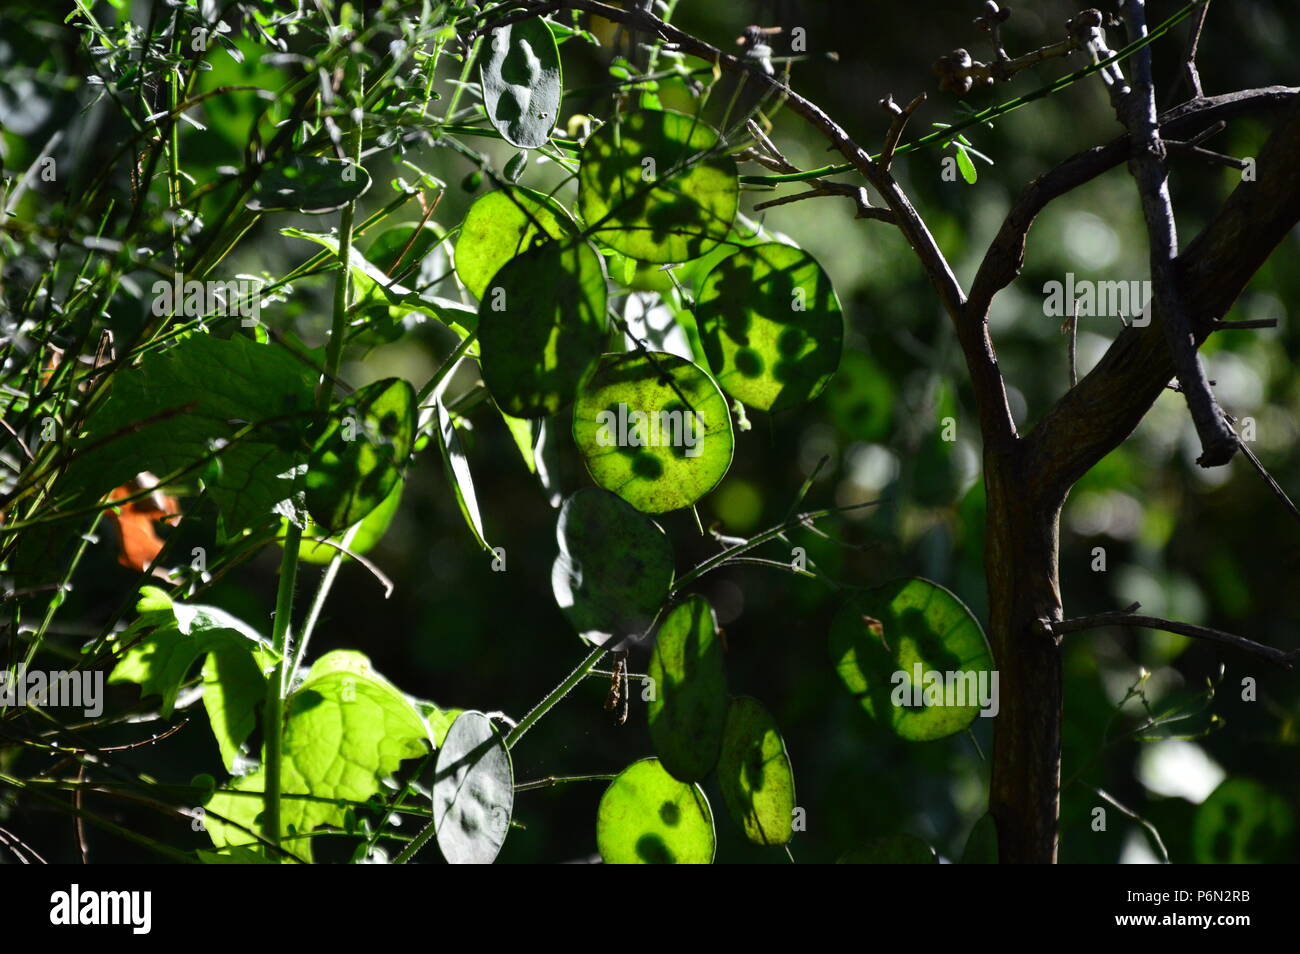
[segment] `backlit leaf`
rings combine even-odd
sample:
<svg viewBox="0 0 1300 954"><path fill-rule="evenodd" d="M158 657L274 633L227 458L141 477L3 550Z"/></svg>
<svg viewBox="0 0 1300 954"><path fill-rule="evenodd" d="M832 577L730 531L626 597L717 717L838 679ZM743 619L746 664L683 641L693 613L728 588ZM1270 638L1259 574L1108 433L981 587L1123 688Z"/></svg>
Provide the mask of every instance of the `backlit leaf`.
<svg viewBox="0 0 1300 954"><path fill-rule="evenodd" d="M712 814L706 795L696 784L680 782L669 775L658 760L651 758L633 763L613 780L601 798L597 814L597 847L606 864L711 864L714 857L716 841Z"/></svg>

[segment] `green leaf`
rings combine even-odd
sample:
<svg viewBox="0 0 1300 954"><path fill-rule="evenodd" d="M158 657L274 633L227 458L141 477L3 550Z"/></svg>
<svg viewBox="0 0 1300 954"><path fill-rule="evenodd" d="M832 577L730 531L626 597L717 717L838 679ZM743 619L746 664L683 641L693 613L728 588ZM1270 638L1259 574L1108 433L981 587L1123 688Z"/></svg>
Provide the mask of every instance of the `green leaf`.
<svg viewBox="0 0 1300 954"><path fill-rule="evenodd" d="M812 256L797 248L778 242L743 248L724 259L706 276L697 299L696 317L708 362L721 387L743 403L762 410L783 410L812 400L822 392L838 367L842 350L843 322L840 305L829 278Z"/></svg>
<svg viewBox="0 0 1300 954"><path fill-rule="evenodd" d="M1192 845L1194 861L1201 864L1279 863L1287 860L1295 828L1295 817L1286 799L1274 791L1250 779L1230 778L1221 783L1197 809L1192 827Z"/></svg>
<svg viewBox="0 0 1300 954"><path fill-rule="evenodd" d="M433 816L439 848L450 864L491 864L497 856L508 832L513 804L514 784L510 754L490 719L480 711L468 710L457 717L439 750L433 792Z"/></svg>
<svg viewBox="0 0 1300 954"><path fill-rule="evenodd" d="M391 303L409 302L415 298L413 290L395 281L381 268L372 262L355 246L350 246L348 261L357 300L373 299L378 300L381 293ZM338 258L340 254L340 245L337 235L312 232L292 227L280 229L281 234L310 241L324 248Z"/></svg>
<svg viewBox="0 0 1300 954"><path fill-rule="evenodd" d="M961 143L953 142L958 166L964 180L969 184L974 184L977 182L978 174L974 164L966 149Z"/></svg>
<svg viewBox="0 0 1300 954"><path fill-rule="evenodd" d="M961 601L948 590L927 580L917 578L892 581L878 588L858 592L845 603L832 622L829 653L841 679L869 714L905 739L918 742L939 739L966 729L980 713L982 690L996 692L991 654L980 624ZM915 680L918 664L922 680Z"/></svg>
<svg viewBox="0 0 1300 954"><path fill-rule="evenodd" d="M921 839L905 834L897 834L877 838L862 847L846 852L837 860L837 864L937 864L938 860L933 849Z"/></svg>
<svg viewBox="0 0 1300 954"><path fill-rule="evenodd" d="M347 546L349 552L363 556L382 539L397 512L401 500L404 484L399 481L379 505L362 519L358 528ZM309 519L303 533L303 539L299 553L300 561L318 565L326 564L342 552L328 543L316 543L313 539L324 538L341 546L351 527L338 534L332 534ZM351 560L350 556L342 553L342 559L346 562Z"/></svg>
<svg viewBox="0 0 1300 954"><path fill-rule="evenodd" d="M539 19L527 19L492 29L489 33L490 39L480 63L480 76L484 106L489 120L508 142L522 148L536 148L545 144L557 119L562 98L562 72L559 51L550 27Z"/></svg>
<svg viewBox="0 0 1300 954"><path fill-rule="evenodd" d="M492 547L485 539L483 524L476 497L473 480L462 444L451 415L444 406L440 398L435 398L436 410L437 436L445 470L463 517L479 545L486 551L491 551Z"/></svg>
<svg viewBox="0 0 1300 954"><path fill-rule="evenodd" d="M419 713L400 691L374 672L364 654L338 650L320 658L288 701L283 741L282 792L287 795L310 795L314 798L284 798L281 807L283 835L305 834L322 825L342 826L347 801L363 802L384 790L384 781L396 771L402 760L421 757L429 748L428 728ZM218 791L209 802L206 828L216 847L245 846L257 843L249 834L214 817L219 816L258 832L263 802L257 796ZM231 788L244 793L262 793L264 784L261 770L235 780ZM305 839L291 838L284 846L299 857L309 857L309 846Z"/></svg>
<svg viewBox="0 0 1300 954"><path fill-rule="evenodd" d="M432 740L435 747L439 749L443 747L445 739L455 721L465 710L458 708L442 708L433 703L416 699L414 703L428 723Z"/></svg>
<svg viewBox="0 0 1300 954"><path fill-rule="evenodd" d="M639 261L661 264L683 262L702 256L726 238L737 213L739 186L735 160L717 151L717 131L699 119L676 112L643 110L602 127L589 137L583 149L579 174L579 208L593 238Z"/></svg>
<svg viewBox="0 0 1300 954"><path fill-rule="evenodd" d="M263 672L274 663L270 649L252 654L245 645L218 645L207 654L202 671L204 706L224 764L228 771L235 772L241 758L243 745L252 734L266 695L266 677Z"/></svg>
<svg viewBox="0 0 1300 954"><path fill-rule="evenodd" d="M420 263L437 248L443 237L435 222L400 224L386 229L367 246L365 258L385 274L397 274L408 270Z"/></svg>
<svg viewBox="0 0 1300 954"><path fill-rule="evenodd" d="M712 812L703 790L697 784L680 782L667 773L657 758L639 760L629 766L614 779L601 798L597 814L597 848L606 864L712 864L716 841Z"/></svg>
<svg viewBox="0 0 1300 954"><path fill-rule="evenodd" d="M308 464L305 482L306 504L313 521L333 533L352 527L381 505L400 482L402 469L411 453L416 426L416 396L410 384L402 379L390 378L365 386L338 406L315 443Z"/></svg>
<svg viewBox="0 0 1300 954"><path fill-rule="evenodd" d="M742 696L732 699L726 714L725 730L718 766L718 781L728 810L751 842L761 845L783 845L792 839L795 804L794 777L784 741L773 718L755 698Z"/></svg>
<svg viewBox="0 0 1300 954"><path fill-rule="evenodd" d="M466 288L478 299L482 299L493 276L509 261L544 237L560 239L574 230L568 214L558 202L548 196L523 187L516 187L488 192L473 203L466 214L455 247L455 269Z"/></svg>
<svg viewBox="0 0 1300 954"><path fill-rule="evenodd" d="M321 214L335 211L364 194L370 187L371 179L364 167L352 162L315 156L294 156L281 161L273 161L264 166L253 186L252 197L246 204L247 209L258 211L296 211L309 214Z"/></svg>
<svg viewBox="0 0 1300 954"><path fill-rule="evenodd" d="M734 451L734 440L728 403L711 376L695 364L662 351L604 355L582 381L574 408L573 436L596 483L616 493L645 513L661 513L689 506L713 489L729 469Z"/></svg>
<svg viewBox="0 0 1300 954"><path fill-rule="evenodd" d="M221 511L225 533L232 535L266 520L277 510L290 510L297 433L307 420L313 403L314 382L311 370L282 348L258 344L243 336L224 340L197 333L182 338L173 348L144 355L138 366L115 373L108 398L90 417L85 432L73 444L75 456L57 487L67 506L87 505L146 470L162 478L186 468L197 475L200 463L220 447L216 465L204 470L204 481ZM258 425L245 438L233 440L250 421Z"/></svg>
<svg viewBox="0 0 1300 954"><path fill-rule="evenodd" d="M585 241L566 242L548 241L515 257L494 275L478 310L482 378L501 411L517 417L545 417L570 403L586 368L601 354L606 341L606 285L597 252Z"/></svg>
<svg viewBox="0 0 1300 954"><path fill-rule="evenodd" d="M727 713L727 689L722 647L712 606L702 596L693 595L673 610L659 627L648 668L655 694L648 704L649 732L656 752L666 770L680 781L699 781L705 777L719 759Z"/></svg>
<svg viewBox="0 0 1300 954"><path fill-rule="evenodd" d="M616 648L625 640L643 638L669 593L674 573L673 553L667 537L658 525L614 495L596 488L583 488L572 495L563 503L557 525L559 554L553 566L552 583L556 602L579 634L591 644Z"/></svg>
<svg viewBox="0 0 1300 954"><path fill-rule="evenodd" d="M146 585L136 606L140 619L128 630L132 638L137 631L152 630L124 652L107 679L109 683L133 682L141 686L141 696L159 695L164 718L171 716L178 692L198 659L206 656L203 668L204 705L226 769L234 771L243 744L255 728L257 713L265 697L265 673L277 659L266 640L248 625L215 607L174 602L160 589Z"/></svg>
<svg viewBox="0 0 1300 954"><path fill-rule="evenodd" d="M968 837L967 842L959 863L964 864L996 864L998 860L998 844L996 824L992 815L986 813L977 821Z"/></svg>
<svg viewBox="0 0 1300 954"><path fill-rule="evenodd" d="M499 412L509 431L529 472L535 474L537 470L535 425L533 420L513 417L503 412Z"/></svg>

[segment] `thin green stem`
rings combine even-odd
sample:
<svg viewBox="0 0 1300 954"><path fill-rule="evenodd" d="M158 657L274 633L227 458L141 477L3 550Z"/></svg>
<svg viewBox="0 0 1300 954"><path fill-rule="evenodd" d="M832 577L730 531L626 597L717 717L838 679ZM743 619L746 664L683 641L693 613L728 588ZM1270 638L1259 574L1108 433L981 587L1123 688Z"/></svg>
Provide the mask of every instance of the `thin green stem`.
<svg viewBox="0 0 1300 954"><path fill-rule="evenodd" d="M302 529L290 521L283 548L271 645L279 658L268 682L264 707L263 726L265 735L264 836L273 846L279 847L281 830L280 815L282 760L282 724L285 698L284 694L287 650L302 535Z"/></svg>
<svg viewBox="0 0 1300 954"><path fill-rule="evenodd" d="M584 679L607 652L603 647L595 647L564 680L507 733L504 743L507 748L513 747L521 737ZM434 818L394 859L393 864L404 864L411 860L436 834L438 819Z"/></svg>
<svg viewBox="0 0 1300 954"><path fill-rule="evenodd" d="M513 748L526 732L530 729L585 678L605 654L606 650L599 646L593 649L564 680L507 733L504 743L507 748Z"/></svg>

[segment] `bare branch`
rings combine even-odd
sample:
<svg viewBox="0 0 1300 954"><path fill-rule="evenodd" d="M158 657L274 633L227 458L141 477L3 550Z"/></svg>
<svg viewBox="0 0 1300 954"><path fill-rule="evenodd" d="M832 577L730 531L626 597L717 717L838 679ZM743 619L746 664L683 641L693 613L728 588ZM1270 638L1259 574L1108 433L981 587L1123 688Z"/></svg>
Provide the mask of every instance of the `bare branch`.
<svg viewBox="0 0 1300 954"><path fill-rule="evenodd" d="M1051 202L1125 162L1131 154L1131 139L1127 135L1075 155L1033 181L1022 191L987 251L972 286L971 308L984 312L997 292L1011 284L1019 276L1023 263L1027 236L1038 214ZM1247 115L1283 109L1300 98L1300 88L1275 86L1241 91L1187 103L1160 116L1161 129L1168 135L1186 136L1188 142L1201 142L1197 134L1224 121Z"/></svg>
<svg viewBox="0 0 1300 954"><path fill-rule="evenodd" d="M1134 85L1128 90L1119 81L1108 84L1117 114L1129 132L1134 149L1129 168L1138 186L1149 238L1151 272L1155 301L1161 315L1160 324L1173 357L1174 366L1202 446L1201 467L1226 465L1239 446L1235 435L1229 428L1206 379L1191 330L1184 295L1174 266L1179 247L1168 183L1165 148L1158 124L1150 47L1144 47L1136 53ZM1147 35L1145 0L1124 0L1124 9L1136 40Z"/></svg>
<svg viewBox="0 0 1300 954"><path fill-rule="evenodd" d="M1289 670L1300 660L1300 650L1287 651L1261 644L1241 636L1202 626L1124 611L1118 611L1054 621L1039 620L1040 633L1058 639L1066 634L1114 626L1128 626L1154 629L1226 645L1258 656Z"/></svg>
<svg viewBox="0 0 1300 954"><path fill-rule="evenodd" d="M926 93L921 92L905 107L898 106L890 95L881 101L881 106L894 117L887 135L878 161L885 172L891 169L893 157L909 119L914 112L926 101Z"/></svg>
<svg viewBox="0 0 1300 954"><path fill-rule="evenodd" d="M1207 227L1183 251L1176 264L1182 282L1192 330L1198 344L1210 333L1273 251L1300 222L1300 182L1295 157L1300 154L1300 103L1290 90L1292 104L1285 119L1258 156L1255 180L1241 182ZM1131 327L1120 333L1098 364L1055 404L1026 438L1029 445L1028 469L1042 482L1039 490L1061 500L1070 486L1129 435L1174 375L1172 357L1155 322L1144 328Z"/></svg>
<svg viewBox="0 0 1300 954"><path fill-rule="evenodd" d="M892 212L886 209L875 207L870 204L865 188L842 183L826 182L819 180L813 180L820 182L818 186L798 194L785 196L759 203L754 206L755 212L811 198L831 196L846 196L854 200L856 207L856 219L870 219L892 224L896 223L896 218Z"/></svg>

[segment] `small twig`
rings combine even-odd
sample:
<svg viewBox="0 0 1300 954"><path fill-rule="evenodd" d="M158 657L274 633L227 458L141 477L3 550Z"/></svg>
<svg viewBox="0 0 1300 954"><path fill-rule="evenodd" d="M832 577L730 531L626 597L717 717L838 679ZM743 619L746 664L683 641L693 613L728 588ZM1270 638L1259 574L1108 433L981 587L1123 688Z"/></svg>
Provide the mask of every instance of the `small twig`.
<svg viewBox="0 0 1300 954"><path fill-rule="evenodd" d="M1124 626L1149 628L1223 644L1257 655L1286 669L1292 669L1300 655L1300 650L1287 651L1258 643L1244 637L1207 627L1123 611L1118 611L1054 621L1039 620L1039 629L1043 634L1056 639L1067 634L1112 626Z"/></svg>
<svg viewBox="0 0 1300 954"><path fill-rule="evenodd" d="M1189 142L1181 142L1173 140L1165 140L1165 145L1171 149L1192 156L1202 158L1214 164L1221 165L1241 170L1247 169L1251 165L1248 161L1207 149Z"/></svg>
<svg viewBox="0 0 1300 954"><path fill-rule="evenodd" d="M785 196L759 203L754 206L755 212L811 198L841 195L853 198L857 210L855 217L859 219L869 219L892 224L896 222L896 217L890 210L876 207L871 205L865 188L839 183L823 183L817 187L794 195Z"/></svg>
<svg viewBox="0 0 1300 954"><path fill-rule="evenodd" d="M878 162L885 171L890 171L893 157L910 117L926 100L926 93L921 92L905 107L900 107L893 99L891 94L879 102L882 107L894 116L885 140Z"/></svg>
<svg viewBox="0 0 1300 954"><path fill-rule="evenodd" d="M1281 486L1266 469L1256 455L1250 449L1245 442L1241 441L1239 445L1242 452L1251 464L1285 508L1295 519L1300 520L1300 510Z"/></svg>

